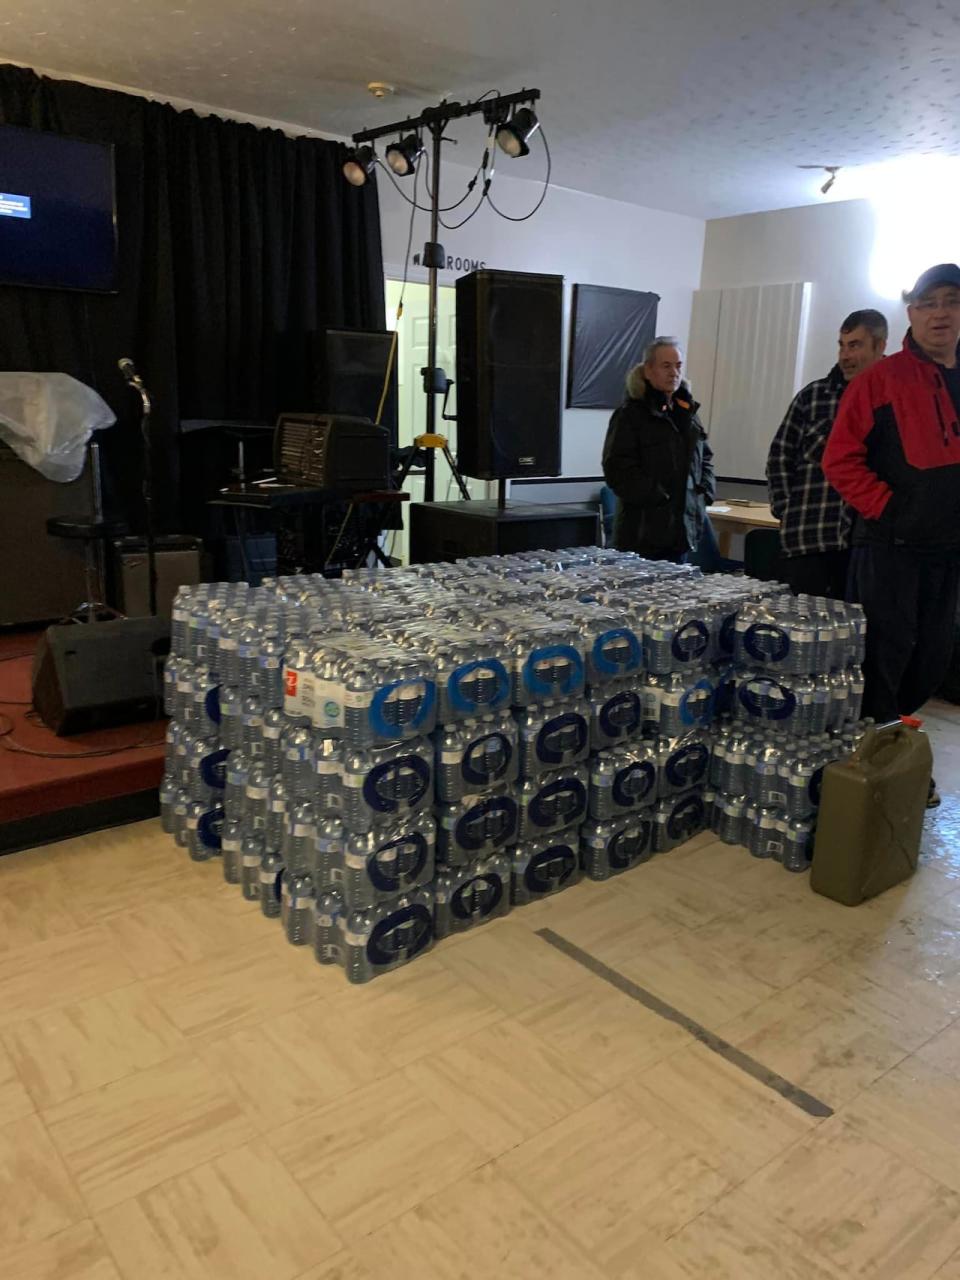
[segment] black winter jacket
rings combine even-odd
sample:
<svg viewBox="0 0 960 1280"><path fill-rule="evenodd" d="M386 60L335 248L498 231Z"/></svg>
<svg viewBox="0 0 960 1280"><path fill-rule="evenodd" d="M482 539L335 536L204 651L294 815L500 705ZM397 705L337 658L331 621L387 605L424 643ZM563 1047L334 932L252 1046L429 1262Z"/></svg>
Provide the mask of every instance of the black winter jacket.
<svg viewBox="0 0 960 1280"><path fill-rule="evenodd" d="M652 559L674 558L697 548L705 517L705 507L715 499L713 455L697 415L698 406L685 383L681 384L668 411L665 398L634 372L628 384L632 393L611 417L604 446L602 463L605 480L618 499L614 525L614 544L618 549L633 551Z"/></svg>

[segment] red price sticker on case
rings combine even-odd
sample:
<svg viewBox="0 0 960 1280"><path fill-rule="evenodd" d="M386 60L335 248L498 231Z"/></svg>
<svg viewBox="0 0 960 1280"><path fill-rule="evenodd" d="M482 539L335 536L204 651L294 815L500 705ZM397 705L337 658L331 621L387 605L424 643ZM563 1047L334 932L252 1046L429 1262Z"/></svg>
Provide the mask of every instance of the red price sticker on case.
<svg viewBox="0 0 960 1280"><path fill-rule="evenodd" d="M294 669L288 669L285 673L285 696L289 698L295 698L297 695L299 673Z"/></svg>

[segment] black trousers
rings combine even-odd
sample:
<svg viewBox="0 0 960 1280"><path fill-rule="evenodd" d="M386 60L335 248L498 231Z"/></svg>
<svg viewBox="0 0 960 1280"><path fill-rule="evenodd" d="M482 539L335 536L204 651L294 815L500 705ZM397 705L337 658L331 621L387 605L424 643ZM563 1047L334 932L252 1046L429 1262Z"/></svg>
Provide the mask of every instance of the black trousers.
<svg viewBox="0 0 960 1280"><path fill-rule="evenodd" d="M848 549L828 552L781 558L778 571L781 578L795 594L806 594L842 600L846 598L850 556Z"/></svg>
<svg viewBox="0 0 960 1280"><path fill-rule="evenodd" d="M863 604L867 618L864 713L880 722L915 713L938 690L946 674L952 653L960 574L960 552L929 551L890 545L867 545L852 550L849 583L849 600Z"/></svg>

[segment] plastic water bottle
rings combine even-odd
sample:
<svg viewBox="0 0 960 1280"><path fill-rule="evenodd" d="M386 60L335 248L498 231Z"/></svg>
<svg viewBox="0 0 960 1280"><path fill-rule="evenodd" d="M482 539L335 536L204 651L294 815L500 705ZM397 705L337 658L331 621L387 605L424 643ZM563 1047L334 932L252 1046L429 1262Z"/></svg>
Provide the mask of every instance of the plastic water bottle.
<svg viewBox="0 0 960 1280"><path fill-rule="evenodd" d="M657 753L649 743L644 742L611 749L592 758L590 768L588 804L590 816L599 823L654 803L657 795L658 765Z"/></svg>
<svg viewBox="0 0 960 1280"><path fill-rule="evenodd" d="M231 884L241 884L243 836L243 824L235 819L223 821L220 838L221 842L222 871L224 882Z"/></svg>
<svg viewBox="0 0 960 1280"><path fill-rule="evenodd" d="M433 893L429 886L423 886L413 891L367 910L350 912L343 927L342 941L344 966L347 978L352 983L363 983L382 973L409 962L429 949L433 940Z"/></svg>
<svg viewBox="0 0 960 1280"><path fill-rule="evenodd" d="M226 763L224 806L228 817L243 820L245 815L246 801L246 789L249 776L250 763L248 758L241 750L231 751Z"/></svg>
<svg viewBox="0 0 960 1280"><path fill-rule="evenodd" d="M603 881L621 873L652 857L652 810L644 810L629 816L605 821L588 821L581 829L581 860L584 872L592 880Z"/></svg>
<svg viewBox="0 0 960 1280"><path fill-rule="evenodd" d="M231 750L240 749L243 741L243 732L241 715L242 701L240 690L230 686L221 686L219 695L220 715L220 740L223 747Z"/></svg>
<svg viewBox="0 0 960 1280"><path fill-rule="evenodd" d="M240 863L240 881L243 898L248 901L260 901L260 876L261 864L264 854L264 845L261 837L247 833L242 837Z"/></svg>
<svg viewBox="0 0 960 1280"><path fill-rule="evenodd" d="M311 730L303 726L292 726L284 730L281 741L281 775L289 800L308 800L313 792L314 762L314 738Z"/></svg>
<svg viewBox="0 0 960 1280"><path fill-rule="evenodd" d="M784 869L796 873L801 873L809 869L812 850L813 824L808 818L790 819L786 825L784 849L782 864Z"/></svg>
<svg viewBox="0 0 960 1280"><path fill-rule="evenodd" d="M583 765L576 765L569 768L549 771L534 779L526 779L521 782L519 792L519 838L521 842L535 840L540 836L578 825L586 815L589 779L588 769Z"/></svg>
<svg viewBox="0 0 960 1280"><path fill-rule="evenodd" d="M315 890L312 878L309 874L292 872L288 869L283 872L281 883L281 918L287 941L293 945L310 945L312 942L315 900Z"/></svg>
<svg viewBox="0 0 960 1280"><path fill-rule="evenodd" d="M188 806L185 821L186 845L190 858L194 861L207 861L220 854L221 834L225 811L219 806L212 808L203 802L191 801Z"/></svg>
<svg viewBox="0 0 960 1280"><path fill-rule="evenodd" d="M313 806L308 802L302 802L295 805L289 810L283 834L282 849L283 861L291 875L300 875L312 871L316 857L317 833L317 817Z"/></svg>
<svg viewBox="0 0 960 1280"><path fill-rule="evenodd" d="M743 819L746 802L746 797L742 795L724 795L718 796L717 805L719 813L717 834L723 842L732 845L740 845L744 843Z"/></svg>
<svg viewBox="0 0 960 1280"><path fill-rule="evenodd" d="M241 706L241 732L242 748L251 759L262 755L263 747L262 729L263 723L263 709L259 701L254 697L244 697Z"/></svg>
<svg viewBox="0 0 960 1280"><path fill-rule="evenodd" d="M437 940L467 930L508 914L511 908L511 860L507 854L500 854L459 868L440 868L433 882L434 896L434 932Z"/></svg>
<svg viewBox="0 0 960 1280"><path fill-rule="evenodd" d="M643 714L638 684L636 678L623 682L614 682L591 691L588 700L590 715L590 746L592 751L600 751L608 747L628 740L637 734L642 726ZM659 709L656 717L659 724Z"/></svg>
<svg viewBox="0 0 960 1280"><path fill-rule="evenodd" d="M280 879L285 869L281 853L267 849L262 855L259 874L259 895L262 914L269 918L279 917L281 913L280 892Z"/></svg>
<svg viewBox="0 0 960 1280"><path fill-rule="evenodd" d="M159 789L160 817L162 830L167 834L173 834L175 825L174 816L174 809L179 788L178 780L170 774L165 774Z"/></svg>
<svg viewBox="0 0 960 1280"><path fill-rule="evenodd" d="M334 880L342 889L346 904L352 909L369 907L432 882L435 870L436 824L430 815L422 814L397 828L365 833L348 834L343 837L339 871ZM326 863L326 851L320 857Z"/></svg>
<svg viewBox="0 0 960 1280"><path fill-rule="evenodd" d="M674 741L668 740L661 742L657 755L658 767L658 794L661 798L686 792L705 784L709 771L711 744L706 735L701 733L693 733Z"/></svg>
<svg viewBox="0 0 960 1280"><path fill-rule="evenodd" d="M177 845L182 848L187 848L187 816L191 803L189 792L182 787L177 790L172 811L173 836Z"/></svg>
<svg viewBox="0 0 960 1280"><path fill-rule="evenodd" d="M589 749L589 730L590 708L584 700L561 702L550 700L517 712L520 758L520 775L530 777L547 769L568 766L586 759Z"/></svg>
<svg viewBox="0 0 960 1280"><path fill-rule="evenodd" d="M260 753L268 770L271 775L278 775L281 771L282 754L281 745L282 734L286 724L285 718L282 711L276 708L269 708L263 712L261 732L261 748Z"/></svg>
<svg viewBox="0 0 960 1280"><path fill-rule="evenodd" d="M652 838L654 852L664 852L679 846L704 829L705 813L702 791L695 791L662 799L655 808Z"/></svg>

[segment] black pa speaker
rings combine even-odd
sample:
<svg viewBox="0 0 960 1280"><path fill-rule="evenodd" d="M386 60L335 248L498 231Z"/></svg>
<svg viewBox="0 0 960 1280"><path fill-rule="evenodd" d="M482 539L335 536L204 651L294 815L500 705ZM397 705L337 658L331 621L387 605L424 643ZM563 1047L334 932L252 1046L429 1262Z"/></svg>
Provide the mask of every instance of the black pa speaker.
<svg viewBox="0 0 960 1280"><path fill-rule="evenodd" d="M377 422L388 431L391 446L396 446L398 431L398 363L397 336L393 332L330 327L316 336L314 348L314 399L321 412L363 418Z"/></svg>
<svg viewBox="0 0 960 1280"><path fill-rule="evenodd" d="M466 475L488 480L516 477L558 475L561 469L561 402L562 276L480 269L456 281L457 403L458 464Z"/></svg>
<svg viewBox="0 0 960 1280"><path fill-rule="evenodd" d="M170 649L169 622L161 618L147 617L100 622L53 625L46 630L34 657L32 680L33 705L43 722L56 733L64 736L117 725L159 718L162 714L162 661Z"/></svg>

